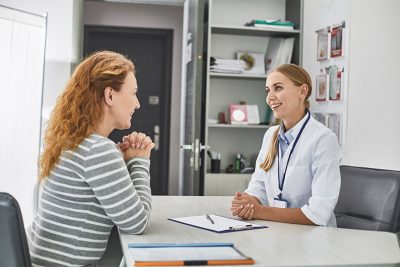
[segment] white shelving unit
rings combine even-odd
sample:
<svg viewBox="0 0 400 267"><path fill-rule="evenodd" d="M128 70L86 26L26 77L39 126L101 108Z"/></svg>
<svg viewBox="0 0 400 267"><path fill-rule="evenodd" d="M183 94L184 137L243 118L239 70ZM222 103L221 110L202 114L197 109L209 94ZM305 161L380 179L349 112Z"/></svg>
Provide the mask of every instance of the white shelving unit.
<svg viewBox="0 0 400 267"><path fill-rule="evenodd" d="M229 119L229 105L244 101L248 104L259 106L260 121L265 122L265 115L267 111L265 88L265 75L213 73L209 71L210 61L208 57L207 72L205 140L210 149L221 154L221 174L209 173L210 159L205 160L204 195L232 195L237 191L243 191L247 186L252 174L225 174L225 168L230 164L234 163L235 156L239 153L243 154L253 165L259 151L264 133L268 129L269 125L236 125L208 123L208 119L217 119L219 112L225 112L225 117ZM292 62L297 64L301 63L301 24L302 0L249 0L245 1L239 0L209 0L208 52L208 56L232 59L236 58L236 52L251 52L266 53L270 37L295 37L295 45L293 53ZM289 20L295 23L295 30L268 29L243 26L253 19L274 19Z"/></svg>

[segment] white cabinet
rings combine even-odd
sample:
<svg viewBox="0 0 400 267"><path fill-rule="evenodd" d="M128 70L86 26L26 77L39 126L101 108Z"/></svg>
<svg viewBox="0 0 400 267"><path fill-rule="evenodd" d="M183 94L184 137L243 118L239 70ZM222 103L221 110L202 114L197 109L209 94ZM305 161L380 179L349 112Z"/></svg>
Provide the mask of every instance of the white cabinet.
<svg viewBox="0 0 400 267"><path fill-rule="evenodd" d="M295 41L292 62L300 65L301 59L301 20L302 0L289 0L285 1L279 0L209 0L208 49L206 104L205 139L210 150L221 153L221 174L210 174L210 159L205 160L204 195L230 195L236 191L243 191L247 186L250 174L225 174L225 168L230 164L234 164L235 157L239 152L246 157L249 162L254 163L259 151L264 133L268 129L268 125L241 125L217 124L211 120L217 120L219 112L225 112L225 118L229 119L229 105L243 101L250 105L257 105L261 122L265 122L267 110L265 88L265 75L227 74L209 72L210 57L236 59L237 52L256 52L266 54L270 39L274 37L294 37ZM254 19L274 19L289 20L295 23L294 30L283 30L279 29L269 30L261 28L243 26L248 22Z"/></svg>

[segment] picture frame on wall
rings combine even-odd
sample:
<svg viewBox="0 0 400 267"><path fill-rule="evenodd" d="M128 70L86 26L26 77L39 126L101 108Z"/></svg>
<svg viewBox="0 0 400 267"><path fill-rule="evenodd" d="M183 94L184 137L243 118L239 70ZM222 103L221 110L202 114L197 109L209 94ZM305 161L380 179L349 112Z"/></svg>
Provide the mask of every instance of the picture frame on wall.
<svg viewBox="0 0 400 267"><path fill-rule="evenodd" d="M336 100L341 100L342 82L342 68L340 68L336 66L331 66L329 69L329 100L333 100L338 101Z"/></svg>
<svg viewBox="0 0 400 267"><path fill-rule="evenodd" d="M334 132L337 137L339 144L341 144L341 114L335 113L328 113L327 116L327 124L326 126Z"/></svg>
<svg viewBox="0 0 400 267"><path fill-rule="evenodd" d="M333 58L337 57L344 56L343 42L343 38L344 22L342 24L338 25L332 26L331 31L331 40L330 42L331 46L330 57Z"/></svg>
<svg viewBox="0 0 400 267"><path fill-rule="evenodd" d="M321 74L323 75L318 75L316 78L316 101L326 101L327 99L328 86L329 86L328 80L329 75L325 74Z"/></svg>
<svg viewBox="0 0 400 267"><path fill-rule="evenodd" d="M326 114L318 112L314 112L316 113L313 113L313 117L319 122L324 125L327 125L326 116Z"/></svg>
<svg viewBox="0 0 400 267"><path fill-rule="evenodd" d="M328 27L316 31L317 35L317 61L322 61L328 59L329 53L329 27Z"/></svg>

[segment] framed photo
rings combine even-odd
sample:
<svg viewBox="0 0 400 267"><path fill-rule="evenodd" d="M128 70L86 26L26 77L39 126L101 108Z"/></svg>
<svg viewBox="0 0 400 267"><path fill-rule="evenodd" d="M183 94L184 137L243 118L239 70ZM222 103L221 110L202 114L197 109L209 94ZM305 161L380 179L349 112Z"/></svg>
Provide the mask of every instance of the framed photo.
<svg viewBox="0 0 400 267"><path fill-rule="evenodd" d="M343 28L344 30L343 24L338 25L334 26L331 29L331 58L343 56L344 55L343 44Z"/></svg>
<svg viewBox="0 0 400 267"><path fill-rule="evenodd" d="M327 125L326 116L326 114L322 113L321 113L315 112L317 113L313 113L313 117L319 122L324 125Z"/></svg>
<svg viewBox="0 0 400 267"><path fill-rule="evenodd" d="M328 46L329 42L329 28L324 28L317 31L316 31L318 36L317 39L317 61L320 61L325 60L328 58L329 54L329 50Z"/></svg>
<svg viewBox="0 0 400 267"><path fill-rule="evenodd" d="M328 75L324 74L320 75L319 74L316 78L316 101L325 101L327 100L328 84Z"/></svg>
<svg viewBox="0 0 400 267"><path fill-rule="evenodd" d="M327 114L327 127L333 131L337 137L338 139L339 144L341 144L341 114L334 113L331 113Z"/></svg>
<svg viewBox="0 0 400 267"><path fill-rule="evenodd" d="M237 52L237 59L239 59L243 60L246 64L246 68L244 72L242 73L249 74L260 74L264 75L265 74L264 53L248 52Z"/></svg>
<svg viewBox="0 0 400 267"><path fill-rule="evenodd" d="M248 117L246 105L232 104L230 104L230 109L229 107L230 115L230 123L233 124L242 124L247 125L248 123Z"/></svg>
<svg viewBox="0 0 400 267"><path fill-rule="evenodd" d="M329 100L341 100L342 80L342 69L340 69L336 66L331 66L329 70L329 78L330 76L329 83Z"/></svg>

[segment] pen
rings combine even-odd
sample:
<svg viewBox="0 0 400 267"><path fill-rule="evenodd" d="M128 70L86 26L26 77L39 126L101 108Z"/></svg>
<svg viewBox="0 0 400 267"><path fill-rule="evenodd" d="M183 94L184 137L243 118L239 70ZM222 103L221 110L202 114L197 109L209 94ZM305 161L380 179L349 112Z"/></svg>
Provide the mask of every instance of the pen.
<svg viewBox="0 0 400 267"><path fill-rule="evenodd" d="M213 225L214 223L214 222L212 218L207 214L206 213L206 217Z"/></svg>
<svg viewBox="0 0 400 267"><path fill-rule="evenodd" d="M246 224L248 225L243 225L233 226L229 227L229 230L234 231L249 229L251 229L254 227L250 224Z"/></svg>
<svg viewBox="0 0 400 267"><path fill-rule="evenodd" d="M254 260L250 258L245 258L247 259L217 260L197 260L175 261L135 261L135 265L133 266L176 266L197 265L248 265L255 264Z"/></svg>

